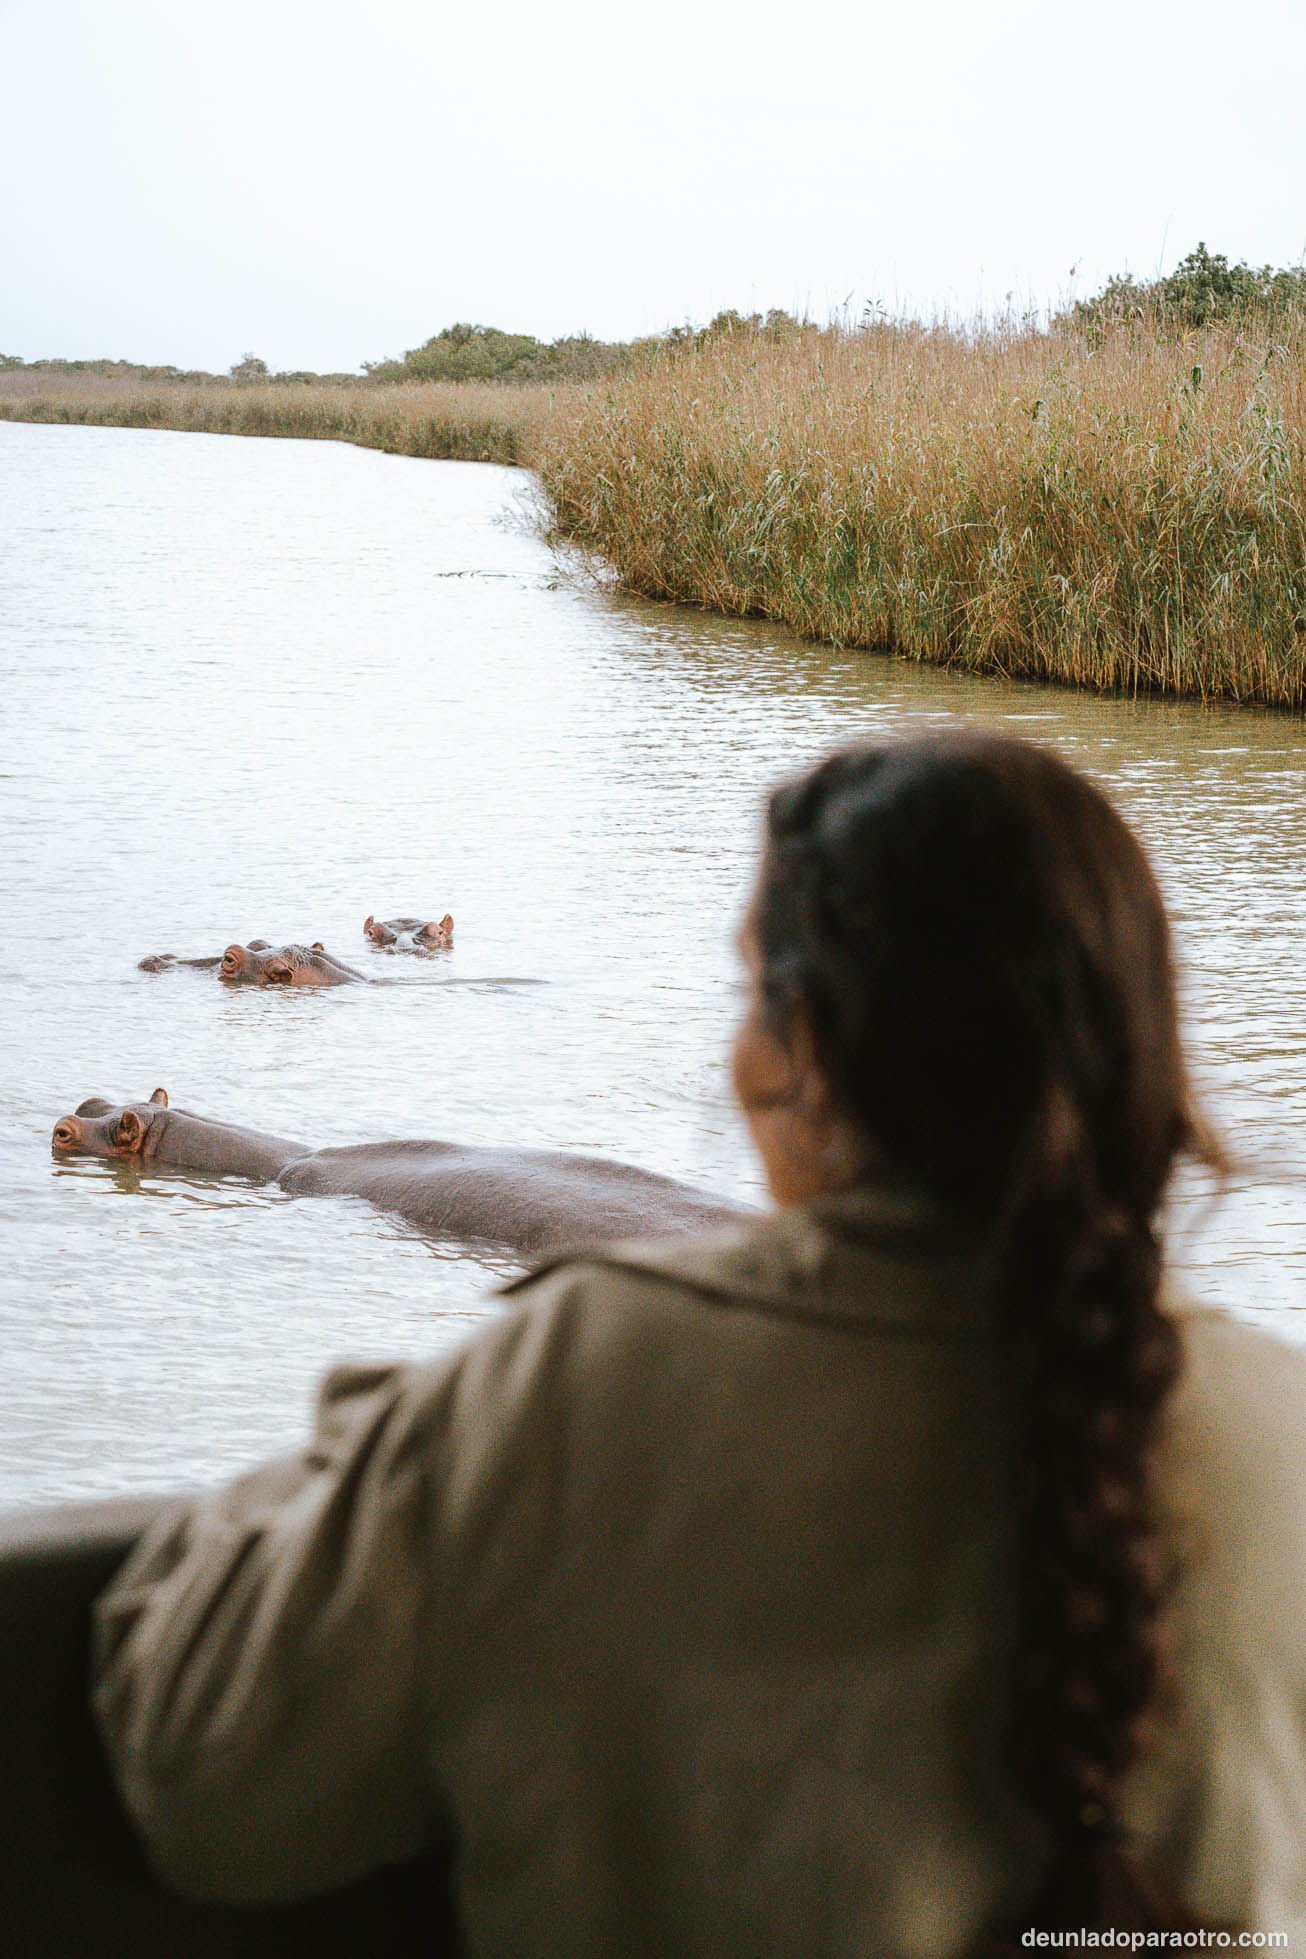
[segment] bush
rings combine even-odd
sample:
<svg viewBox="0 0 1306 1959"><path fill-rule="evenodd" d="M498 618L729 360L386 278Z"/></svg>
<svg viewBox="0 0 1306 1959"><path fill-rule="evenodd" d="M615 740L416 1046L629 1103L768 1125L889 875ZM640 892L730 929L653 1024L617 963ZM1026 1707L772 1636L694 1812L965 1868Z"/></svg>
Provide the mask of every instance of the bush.
<svg viewBox="0 0 1306 1959"><path fill-rule="evenodd" d="M494 327L461 322L444 329L397 360L363 364L371 380L381 382L412 380L456 383L509 381L515 383L587 381L620 371L648 357L663 343L654 337L627 343L604 343L587 334L565 336L546 344L530 334L515 334Z"/></svg>
<svg viewBox="0 0 1306 1959"><path fill-rule="evenodd" d="M1223 254L1211 253L1203 241L1171 273L1150 282L1136 280L1130 275L1114 275L1094 298L1078 302L1072 310L1075 323L1098 335L1107 325L1126 320L1152 320L1163 329L1195 330L1222 323L1247 324L1306 315L1306 268L1254 268L1241 261L1231 266Z"/></svg>

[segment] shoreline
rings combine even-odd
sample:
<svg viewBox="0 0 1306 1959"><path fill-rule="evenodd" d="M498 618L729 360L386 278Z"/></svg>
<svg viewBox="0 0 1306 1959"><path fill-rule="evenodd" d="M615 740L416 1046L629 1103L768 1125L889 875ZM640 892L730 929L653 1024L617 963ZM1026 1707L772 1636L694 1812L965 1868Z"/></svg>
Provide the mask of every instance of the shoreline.
<svg viewBox="0 0 1306 1959"><path fill-rule="evenodd" d="M97 426L300 439L340 440L390 453L435 460L481 461L528 467L527 450L552 391L538 386L510 387L498 384L401 384L372 388L300 383L206 387L114 384L5 395L0 374L0 420L49 425Z"/></svg>
<svg viewBox="0 0 1306 1959"><path fill-rule="evenodd" d="M610 566L628 592L733 617L767 618L809 641L963 671L1057 682L1108 696L1180 698L1306 712L1306 349L1215 329L1171 343L1129 330L1096 344L1084 334L1026 334L985 344L942 330L888 329L855 335L810 330L777 342L736 335L597 383L180 384L72 386L6 396L0 375L0 420L342 441L412 458L488 462L533 470L543 495L545 535Z"/></svg>

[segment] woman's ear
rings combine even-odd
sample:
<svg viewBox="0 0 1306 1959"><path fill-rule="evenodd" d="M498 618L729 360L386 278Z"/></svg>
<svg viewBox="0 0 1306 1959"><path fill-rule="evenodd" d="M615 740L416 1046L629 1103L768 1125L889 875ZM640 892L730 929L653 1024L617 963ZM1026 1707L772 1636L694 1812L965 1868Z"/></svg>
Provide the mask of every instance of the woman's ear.
<svg viewBox="0 0 1306 1959"><path fill-rule="evenodd" d="M736 1096L746 1115L753 1117L793 1108L799 1102L801 1073L791 1045L789 1023L778 1027L755 993L737 1031L733 1056L733 1073Z"/></svg>
<svg viewBox="0 0 1306 1959"><path fill-rule="evenodd" d="M795 1105L805 1121L815 1125L829 1122L837 1111L828 1074L820 1059L808 1014L802 1008L794 1010L786 1031L786 1044L793 1076Z"/></svg>
<svg viewBox="0 0 1306 1959"><path fill-rule="evenodd" d="M842 1110L819 1052L808 1013L797 1008L777 1027L755 993L737 1037L734 1058L735 1090L775 1201L782 1206L808 1203L854 1186L866 1175L873 1153L858 1125Z"/></svg>

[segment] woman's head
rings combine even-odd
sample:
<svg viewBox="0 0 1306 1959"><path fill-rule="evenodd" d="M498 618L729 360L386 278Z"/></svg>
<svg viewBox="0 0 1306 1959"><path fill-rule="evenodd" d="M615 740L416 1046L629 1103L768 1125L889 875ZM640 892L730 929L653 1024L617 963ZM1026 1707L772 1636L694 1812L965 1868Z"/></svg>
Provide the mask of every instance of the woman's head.
<svg viewBox="0 0 1306 1959"><path fill-rule="evenodd" d="M990 1252L995 1328L1005 1340L1012 1388L1012 1506L1021 1526L1014 1582L1024 1610L1015 1695L1014 1767L1061 1848L1042 1899L1025 1907L1025 1925L1114 1924L1122 1930L1193 1924L1136 1866L1120 1840L1120 1791L1158 1686L1164 1583L1153 1500L1153 1463L1161 1416L1182 1364L1178 1335L1161 1302L1156 1213L1176 1157L1186 1149L1217 1161L1194 1116L1180 1048L1168 924L1144 851L1103 795L1048 750L981 734L849 747L771 797L761 873L744 935L754 994L736 1046L735 1081L779 1202L801 1202L872 1176L910 1185L967 1215ZM981 1947L986 1959L1018 1948L999 1930Z"/></svg>
<svg viewBox="0 0 1306 1959"><path fill-rule="evenodd" d="M869 1166L993 1218L1020 1200L1030 1181L1091 1175L1106 1196L1151 1213L1176 1155L1196 1135L1178 1036L1168 929L1159 893L1140 844L1098 790L1049 751L989 735L952 735L846 748L770 797L763 863L745 934L755 993L736 1057L737 1086L764 1155L779 1172L781 1202L818 1193L793 1187L806 1153L812 1178L831 1187Z"/></svg>

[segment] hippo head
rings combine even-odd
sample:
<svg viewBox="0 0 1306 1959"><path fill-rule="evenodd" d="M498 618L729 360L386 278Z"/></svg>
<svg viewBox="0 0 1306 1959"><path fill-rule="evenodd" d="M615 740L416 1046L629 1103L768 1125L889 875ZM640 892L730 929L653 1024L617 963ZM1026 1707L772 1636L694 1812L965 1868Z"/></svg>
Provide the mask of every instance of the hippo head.
<svg viewBox="0 0 1306 1959"><path fill-rule="evenodd" d="M326 950L320 941L310 948L294 945L272 947L262 941L252 941L247 945L231 944L224 951L219 968L219 977L224 981L238 985L279 986L289 987L318 985L329 982L326 967L313 956Z"/></svg>
<svg viewBox="0 0 1306 1959"><path fill-rule="evenodd" d="M55 1157L82 1155L111 1158L150 1158L156 1153L166 1125L167 1093L161 1086L144 1102L131 1105L114 1105L101 1098L91 1098L80 1104L74 1114L60 1118L53 1128L51 1147Z"/></svg>
<svg viewBox="0 0 1306 1959"><path fill-rule="evenodd" d="M377 948L398 951L426 951L450 948L453 942L453 918L447 913L438 921L425 921L414 918L402 918L379 922L370 914L364 925L365 934Z"/></svg>

